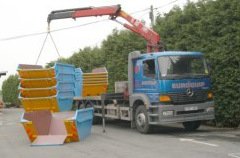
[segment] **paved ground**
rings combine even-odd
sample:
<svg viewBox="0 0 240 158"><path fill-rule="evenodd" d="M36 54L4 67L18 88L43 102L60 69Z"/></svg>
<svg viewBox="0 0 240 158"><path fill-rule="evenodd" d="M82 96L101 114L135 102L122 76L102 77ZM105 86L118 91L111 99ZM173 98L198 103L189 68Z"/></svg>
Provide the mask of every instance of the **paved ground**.
<svg viewBox="0 0 240 158"><path fill-rule="evenodd" d="M53 146L31 147L22 126L19 122L22 110L18 109L8 109L0 113L0 157L3 158L73 158L104 158L151 158L155 157L156 158L162 157L163 158L240 158L240 129L236 130L228 129L220 129L203 126L196 132L186 133L179 124L167 127L162 127L156 128L154 133L150 135L139 134L136 130L129 128L129 123L119 122L107 122L107 132L102 134L102 127L99 125L93 126L92 134L89 138L82 142L66 144L62 146Z"/></svg>

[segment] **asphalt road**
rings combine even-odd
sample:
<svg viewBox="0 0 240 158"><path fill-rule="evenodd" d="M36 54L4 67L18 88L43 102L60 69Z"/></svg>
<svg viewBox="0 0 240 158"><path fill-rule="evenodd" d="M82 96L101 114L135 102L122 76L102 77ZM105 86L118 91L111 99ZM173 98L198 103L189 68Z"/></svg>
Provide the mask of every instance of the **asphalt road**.
<svg viewBox="0 0 240 158"><path fill-rule="evenodd" d="M177 124L170 126L163 126L156 128L153 134L147 135L140 134L134 129L130 129L130 124L125 122L107 122L106 127L106 133L102 133L102 129L101 125L94 125L92 131L92 135L84 141L75 143L70 143L59 146L51 146L31 147L23 128L19 122L22 111L21 109L7 109L0 113L0 158L240 158L240 129L235 130L231 129L221 129L203 126L196 132L185 132L181 126Z"/></svg>

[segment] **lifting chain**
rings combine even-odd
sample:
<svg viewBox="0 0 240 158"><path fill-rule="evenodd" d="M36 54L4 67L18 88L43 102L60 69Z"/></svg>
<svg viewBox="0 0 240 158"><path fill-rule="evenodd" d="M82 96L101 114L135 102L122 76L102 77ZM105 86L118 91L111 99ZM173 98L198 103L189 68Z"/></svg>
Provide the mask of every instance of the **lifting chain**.
<svg viewBox="0 0 240 158"><path fill-rule="evenodd" d="M48 36L50 36L50 38L54 46L59 57L60 58L61 57L55 42L51 34L50 29L48 26L48 31L44 40L41 48L39 53L35 64L37 65L41 55L44 47L46 43Z"/></svg>

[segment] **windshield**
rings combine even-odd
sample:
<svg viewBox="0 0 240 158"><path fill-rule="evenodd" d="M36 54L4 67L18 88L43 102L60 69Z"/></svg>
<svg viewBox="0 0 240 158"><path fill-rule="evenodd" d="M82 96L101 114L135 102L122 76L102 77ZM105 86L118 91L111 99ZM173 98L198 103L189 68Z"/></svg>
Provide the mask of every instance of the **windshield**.
<svg viewBox="0 0 240 158"><path fill-rule="evenodd" d="M184 78L200 77L208 75L208 71L206 63L203 57L201 56L161 56L163 57L159 57L158 60L160 72L162 78Z"/></svg>

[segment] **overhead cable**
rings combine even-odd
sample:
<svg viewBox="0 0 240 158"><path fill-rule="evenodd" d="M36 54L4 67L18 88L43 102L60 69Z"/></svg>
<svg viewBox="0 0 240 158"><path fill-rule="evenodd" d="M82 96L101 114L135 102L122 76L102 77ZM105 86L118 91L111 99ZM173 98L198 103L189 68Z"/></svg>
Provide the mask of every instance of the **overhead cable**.
<svg viewBox="0 0 240 158"><path fill-rule="evenodd" d="M46 31L42 32L32 33L20 35L4 38L0 39L0 41L6 41L18 39L29 37L41 35L48 33L48 31ZM109 20L107 19L102 19L104 20L100 20L87 23L79 25L67 27L53 30L50 31L52 32L56 32L65 30L72 29L85 26L93 24L98 23ZM164 5L157 7L154 8L154 10L155 10L165 7L174 3L178 1L179 0L174 0ZM141 12L145 12L147 11L151 8L146 8L144 9L130 13L131 14L136 14ZM143 14L145 15L147 13Z"/></svg>

